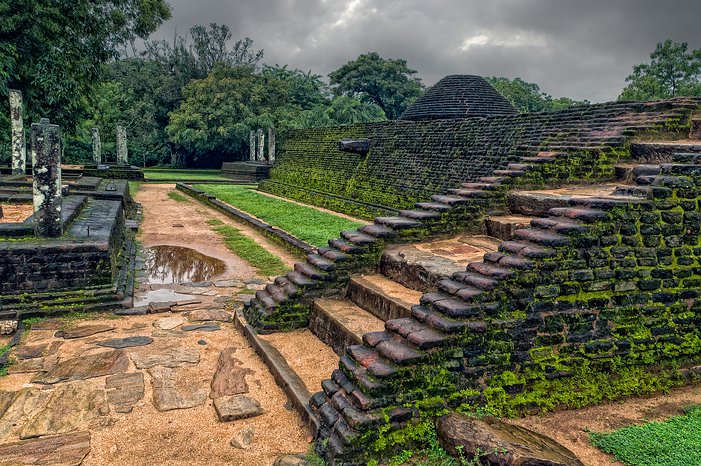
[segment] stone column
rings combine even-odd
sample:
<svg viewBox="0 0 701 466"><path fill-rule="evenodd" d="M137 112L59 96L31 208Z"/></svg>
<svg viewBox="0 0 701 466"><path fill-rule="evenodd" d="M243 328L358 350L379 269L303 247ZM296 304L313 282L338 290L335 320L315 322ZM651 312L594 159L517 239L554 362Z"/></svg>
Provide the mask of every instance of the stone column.
<svg viewBox="0 0 701 466"><path fill-rule="evenodd" d="M255 131L251 130L249 134L249 160L251 161L255 161L256 159L256 135Z"/></svg>
<svg viewBox="0 0 701 466"><path fill-rule="evenodd" d="M117 154L117 164L128 165L128 158L127 139L126 128L122 125L117 125L116 130Z"/></svg>
<svg viewBox="0 0 701 466"><path fill-rule="evenodd" d="M58 237L62 235L61 209L62 194L61 189L61 139L59 126L50 124L49 119L43 118L39 123L31 124L31 135L33 174L34 233L38 237Z"/></svg>
<svg viewBox="0 0 701 466"><path fill-rule="evenodd" d="M91 130L93 150L93 159L96 164L102 164L102 154L101 141L99 133L99 129L94 126Z"/></svg>
<svg viewBox="0 0 701 466"><path fill-rule="evenodd" d="M275 137L275 130L271 127L268 131L268 163L272 165L275 161L276 144Z"/></svg>
<svg viewBox="0 0 701 466"><path fill-rule="evenodd" d="M264 140L265 138L263 130L259 128L257 131L257 140L258 144L257 153L257 161L263 161L265 160L264 151Z"/></svg>
<svg viewBox="0 0 701 466"><path fill-rule="evenodd" d="M9 99L11 118L11 139L12 161L12 175L24 175L26 172L26 144L23 124L22 107L22 93L17 90L9 90Z"/></svg>

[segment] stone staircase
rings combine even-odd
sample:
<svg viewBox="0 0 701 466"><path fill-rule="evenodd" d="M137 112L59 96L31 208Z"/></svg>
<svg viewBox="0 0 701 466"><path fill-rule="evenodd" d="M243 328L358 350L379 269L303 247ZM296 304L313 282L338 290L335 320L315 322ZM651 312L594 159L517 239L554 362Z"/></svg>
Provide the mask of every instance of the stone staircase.
<svg viewBox="0 0 701 466"><path fill-rule="evenodd" d="M320 297L315 299L309 326L313 332L340 356L339 366L322 385L322 391L312 396L310 404L320 424L320 438L328 440L321 448L332 465L339 457L347 461L360 451L355 443L358 435L387 422L398 428L417 413L411 409L399 407L386 411L383 407L400 405L394 399L397 375L428 360L466 330L478 334L485 331L490 320L497 317L502 285L517 274L535 268L535 262L555 256L555 249L570 245L574 234L583 243L590 224L605 218L615 209L664 197L675 177L701 173L701 152L685 152L687 144L674 146L670 156L656 164L628 163L616 167L617 182L592 185L572 185L550 190L512 190L507 193L508 211L485 219L484 230L496 236L473 235L413 244L394 245L384 249L378 273L352 275L342 297ZM396 230L415 228L417 219L431 218L468 198L479 198L490 192L497 179L484 179L477 183L468 183L450 194L434 196L431 202L417 204L418 210L402 212L401 217L383 218L357 232L344 232L342 240L331 241L330 247L321 249L287 277L288 281L276 281L276 287L303 286L311 279L324 279L324 275L385 235L389 236ZM469 364L478 367L489 364L481 359L498 358L499 354L474 354ZM527 168L512 164L507 173L496 173L497 177L511 176ZM516 353L528 358L529 344L525 338L521 348L517 343ZM276 288L271 287L266 291L274 301ZM548 288L537 292L548 298ZM481 377L480 369L475 369L473 377ZM403 402L411 401L411 396L404 396Z"/></svg>

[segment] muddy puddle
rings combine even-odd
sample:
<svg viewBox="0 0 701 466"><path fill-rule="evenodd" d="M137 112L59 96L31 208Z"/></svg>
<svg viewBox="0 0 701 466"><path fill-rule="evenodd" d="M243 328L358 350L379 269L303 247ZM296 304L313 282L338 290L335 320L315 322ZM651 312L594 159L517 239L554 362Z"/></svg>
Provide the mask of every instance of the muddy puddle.
<svg viewBox="0 0 701 466"><path fill-rule="evenodd" d="M195 250L185 247L160 245L144 249L146 281L151 284L174 284L190 282L200 282L209 280L223 273L226 268L225 263L219 259L205 255Z"/></svg>

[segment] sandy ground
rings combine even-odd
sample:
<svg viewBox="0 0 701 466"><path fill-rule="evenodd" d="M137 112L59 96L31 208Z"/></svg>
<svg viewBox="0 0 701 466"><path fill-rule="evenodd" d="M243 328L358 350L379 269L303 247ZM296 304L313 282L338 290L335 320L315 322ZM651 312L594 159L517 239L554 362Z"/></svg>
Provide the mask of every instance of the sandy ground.
<svg viewBox="0 0 701 466"><path fill-rule="evenodd" d="M32 215L33 211L33 207L32 204L1 204L0 208L3 214L0 218L0 223L5 223L22 222Z"/></svg>
<svg viewBox="0 0 701 466"><path fill-rule="evenodd" d="M175 190L175 184L149 184L141 185L134 199L143 205L144 216L138 238L145 247L160 245L182 246L194 249L203 254L222 259L227 265L227 271L215 279L241 279L256 276L255 270L239 257L230 252L220 237L205 221L214 218L236 228L282 259L283 263L291 267L301 259L293 255L281 247L270 242L250 227L233 221L228 217L191 199L186 202L178 202L168 198L168 193Z"/></svg>
<svg viewBox="0 0 701 466"><path fill-rule="evenodd" d="M260 338L266 340L284 356L290 366L302 380L311 394L321 390L321 382L331 377L331 372L339 367L339 357L331 348L327 346L307 329L294 330L296 331L278 333L267 335L260 335Z"/></svg>

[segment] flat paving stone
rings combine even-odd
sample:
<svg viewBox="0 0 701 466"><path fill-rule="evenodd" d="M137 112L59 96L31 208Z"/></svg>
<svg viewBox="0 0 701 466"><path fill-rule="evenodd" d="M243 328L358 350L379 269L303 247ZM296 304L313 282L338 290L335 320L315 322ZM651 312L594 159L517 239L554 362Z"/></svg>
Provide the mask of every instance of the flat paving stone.
<svg viewBox="0 0 701 466"><path fill-rule="evenodd" d="M65 321L57 319L45 319L31 324L31 330L58 330L65 326Z"/></svg>
<svg viewBox="0 0 701 466"><path fill-rule="evenodd" d="M29 388L23 388L15 392L0 392L0 440L4 440L15 430L21 427L24 420L33 413L45 405L51 391L43 390L33 387Z"/></svg>
<svg viewBox="0 0 701 466"><path fill-rule="evenodd" d="M221 322L232 322L232 317L231 313L223 309L203 309L201 310L192 311L187 315L187 319L192 322L216 321Z"/></svg>
<svg viewBox="0 0 701 466"><path fill-rule="evenodd" d="M131 347L136 347L145 346L150 344L154 341L153 338L146 336L130 336L132 337L118 338L113 339L100 341L95 343L97 346L108 347L118 349L126 348Z"/></svg>
<svg viewBox="0 0 701 466"><path fill-rule="evenodd" d="M255 427L249 426L238 433L230 440L230 445L235 448L245 450L249 449L252 445L255 432Z"/></svg>
<svg viewBox="0 0 701 466"><path fill-rule="evenodd" d="M126 372L129 365L129 359L126 353L121 350L115 350L84 356L78 357L59 362L57 365L46 373L38 375L32 382L43 384L52 384L69 381L80 380Z"/></svg>
<svg viewBox="0 0 701 466"><path fill-rule="evenodd" d="M211 332L220 330L221 328L220 326L214 323L202 323L198 324L194 324L181 326L183 331L196 331Z"/></svg>
<svg viewBox="0 0 701 466"><path fill-rule="evenodd" d="M191 348L175 346L161 348L145 348L142 350L137 350L130 353L131 358L139 369L148 369L157 366L161 366L171 368L179 367L185 364L197 364L200 360L200 352L198 348Z"/></svg>
<svg viewBox="0 0 701 466"><path fill-rule="evenodd" d="M111 331L115 329L115 326L103 325L82 325L73 328L61 330L55 333L55 337L60 338L69 339L73 339L82 338L96 334Z"/></svg>
<svg viewBox="0 0 701 466"><path fill-rule="evenodd" d="M20 360L16 363L11 365L8 370L8 374L16 374L38 372L47 372L55 368L59 361L58 355L53 355L51 356L34 358L30 359Z"/></svg>
<svg viewBox="0 0 701 466"><path fill-rule="evenodd" d="M233 396L223 397L214 399L214 406L218 417L221 422L227 422L235 420L253 417L261 415L263 411L258 401L245 395L235 395Z"/></svg>
<svg viewBox="0 0 701 466"><path fill-rule="evenodd" d="M132 411L135 404L143 398L145 393L144 376L142 372L133 372L113 375L106 378L105 383L107 401L114 409L116 413L128 413Z"/></svg>
<svg viewBox="0 0 701 466"><path fill-rule="evenodd" d="M190 384L184 383L178 383L178 370L166 367L158 366L149 369L148 371L150 375L153 388L153 405L160 411L166 411L178 409L186 409L202 405L207 400L207 393L194 387Z"/></svg>
<svg viewBox="0 0 701 466"><path fill-rule="evenodd" d="M176 301L166 301L164 302L149 302L148 309L149 313L161 313L170 312L171 308L176 305Z"/></svg>
<svg viewBox="0 0 701 466"><path fill-rule="evenodd" d="M49 465L76 466L81 464L90 451L90 432L75 432L68 434L41 438L5 444L0 444L0 465Z"/></svg>
<svg viewBox="0 0 701 466"><path fill-rule="evenodd" d="M148 313L148 306L138 306L133 308L117 310L114 314L118 315L126 316L145 315Z"/></svg>
<svg viewBox="0 0 701 466"><path fill-rule="evenodd" d="M170 330L175 328L181 325L186 322L185 318L177 316L173 316L171 317L164 317L157 320L153 322L153 326L158 329L163 330Z"/></svg>
<svg viewBox="0 0 701 466"><path fill-rule="evenodd" d="M29 418L24 424L19 435L21 439L25 439L43 436L70 432L85 428L94 419L109 414L109 408L105 400L105 391L83 383L72 383L58 386L51 394L45 406Z"/></svg>
<svg viewBox="0 0 701 466"><path fill-rule="evenodd" d="M21 360L50 356L55 354L63 343L60 341L54 341L52 342L47 342L36 345L21 345L15 350L14 355Z"/></svg>
<svg viewBox="0 0 701 466"><path fill-rule="evenodd" d="M215 373L211 383L211 387L210 398L214 399L222 397L248 393L249 389L245 377L256 373L253 370L243 367L241 361L233 357L236 348L227 348L220 352Z"/></svg>

